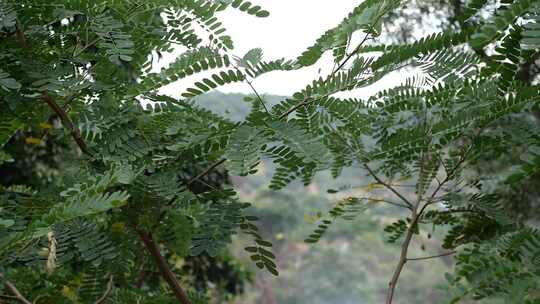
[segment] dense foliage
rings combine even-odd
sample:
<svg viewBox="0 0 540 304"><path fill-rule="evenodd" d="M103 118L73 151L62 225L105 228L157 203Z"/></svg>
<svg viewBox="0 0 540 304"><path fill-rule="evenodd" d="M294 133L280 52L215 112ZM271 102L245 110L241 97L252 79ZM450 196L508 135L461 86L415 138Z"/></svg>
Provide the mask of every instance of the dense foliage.
<svg viewBox="0 0 540 304"><path fill-rule="evenodd" d="M205 287L182 288L179 279L186 256L216 257L237 231L244 232L252 244L244 248L258 267L278 275L272 244L261 237L255 224L257 218L246 213L247 203L242 202L227 183L227 174L246 176L257 172L262 158L271 159L277 167L269 187L278 191L297 179L308 185L319 171L330 170L336 179L349 167L373 179L359 194L344 187L327 190L336 196L336 205L325 215L318 216L319 224L305 242L316 243L331 231L333 223L341 218L356 221L360 212L386 204L402 209L401 218L385 228L389 241L402 244L393 275L389 280L386 303L392 303L401 272L407 263L454 254L457 262L454 273L447 276L453 302L475 299L500 299L512 303L539 303L540 233L513 212L506 202L510 191L534 177L540 168L540 158L537 114L540 89L533 79L519 78L524 63L533 64L538 60L540 0L468 1L458 21L460 29L433 34L409 43L389 44L379 43L385 15L401 10L407 1L389 0L363 0L340 24L326 32L296 59L262 60L262 50L254 49L241 58L232 56L233 43L217 17L221 10L234 9L262 18L270 13L250 2L190 0L142 2L130 1L5 1L0 1L0 55L3 64L0 71L2 115L0 137L2 170L0 258L6 297L25 303L35 302L156 303L206 303ZM299 69L317 63L325 52L332 52L335 63L333 70L269 109L254 88L251 111L243 121L235 122L195 106L191 98L232 82L247 82L267 72ZM409 247L416 237L440 226L447 228L441 252L432 256L409 257ZM339 98L336 94L366 87L402 70L410 76L400 84L368 98ZM158 88L204 71L213 71L184 92L181 100L158 94ZM180 47L184 52L175 62L157 72L153 67L162 55ZM160 285L159 279L145 280L143 268L156 266L167 285ZM506 160L498 169L478 170L497 157ZM375 195L376 189L387 189L388 196ZM401 190L412 185L413 193Z"/></svg>

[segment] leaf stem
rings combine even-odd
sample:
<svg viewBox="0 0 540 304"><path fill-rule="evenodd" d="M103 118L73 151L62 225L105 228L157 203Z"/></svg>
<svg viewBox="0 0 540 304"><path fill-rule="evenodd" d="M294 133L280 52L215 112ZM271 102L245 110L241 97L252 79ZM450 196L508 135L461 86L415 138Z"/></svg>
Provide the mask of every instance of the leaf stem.
<svg viewBox="0 0 540 304"><path fill-rule="evenodd" d="M458 252L454 250L455 251L452 251L435 255L423 257L409 258L407 258L407 261L411 261L424 260L436 258L452 255Z"/></svg>
<svg viewBox="0 0 540 304"><path fill-rule="evenodd" d="M385 187L392 192L402 200L409 208L410 210L413 206L413 204L408 200L391 185L385 182L377 176L375 172L370 168L368 164L364 164L364 167L369 173L377 182Z"/></svg>
<svg viewBox="0 0 540 304"><path fill-rule="evenodd" d="M106 300L108 296L112 290L113 286L113 275L110 275L106 290L102 296L93 303L96 304L100 304L105 303Z"/></svg>

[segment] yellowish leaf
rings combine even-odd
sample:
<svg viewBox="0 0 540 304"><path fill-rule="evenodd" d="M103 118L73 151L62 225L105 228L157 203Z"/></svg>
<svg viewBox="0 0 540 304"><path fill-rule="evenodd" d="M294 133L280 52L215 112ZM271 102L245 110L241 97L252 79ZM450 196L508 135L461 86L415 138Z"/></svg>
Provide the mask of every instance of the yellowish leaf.
<svg viewBox="0 0 540 304"><path fill-rule="evenodd" d="M29 144L33 144L38 145L42 143L42 140L38 138L32 137L26 137L25 140L26 143Z"/></svg>
<svg viewBox="0 0 540 304"><path fill-rule="evenodd" d="M54 126L52 124L46 123L40 123L39 126L40 127L43 129L50 129Z"/></svg>
<svg viewBox="0 0 540 304"><path fill-rule="evenodd" d="M111 225L111 230L116 233L123 233L125 230L125 223L123 222L116 222Z"/></svg>
<svg viewBox="0 0 540 304"><path fill-rule="evenodd" d="M67 298L71 300L71 301L75 301L77 298L74 289L73 289L68 286L66 286L64 285L62 289L62 295Z"/></svg>

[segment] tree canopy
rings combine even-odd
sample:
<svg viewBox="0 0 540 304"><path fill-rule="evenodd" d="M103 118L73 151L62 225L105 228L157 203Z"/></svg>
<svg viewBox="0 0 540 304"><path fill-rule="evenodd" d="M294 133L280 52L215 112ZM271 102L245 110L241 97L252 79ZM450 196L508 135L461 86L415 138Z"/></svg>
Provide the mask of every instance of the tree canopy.
<svg viewBox="0 0 540 304"><path fill-rule="evenodd" d="M403 11L409 2L396 0L363 0L335 27L328 30L296 58L265 59L261 49L254 49L241 56L233 56L234 43L219 19L219 12L230 9L262 19L271 13L255 3L239 0L80 1L0 0L0 102L2 109L0 128L0 211L0 278L4 283L1 299L24 303L211 303L210 294L196 282L204 275L216 282L241 280L246 274L231 269L231 261L219 256L237 232L251 244L244 248L257 268L277 276L279 272L271 244L258 229L256 220L227 177L255 174L264 158L277 165L269 187L275 192L298 180L308 187L318 172L329 170L335 179L349 169L372 180L359 195L344 187L326 190L335 196L335 207L315 218L318 223L305 242L317 244L340 218L354 221L360 213L386 205L395 209L399 219L385 227L390 242L400 243L393 274L388 280L386 303L392 303L402 270L410 263L451 255L457 260L452 274L447 274L450 302L500 298L507 303L539 303L540 237L534 217L525 216L511 196L536 179L540 165L538 108L540 89L536 75L540 44L540 0L460 1L462 13L455 16L458 26L416 40L393 43L382 40L389 16ZM334 59L333 70L270 107L251 82L259 76L276 71L286 72L315 65L327 51ZM253 89L250 112L237 122L203 108L193 102L196 97L234 82L244 82ZM413 258L407 253L414 239L439 227L445 231L439 254ZM343 98L338 96L384 81L387 75L406 70L407 79L374 95ZM178 99L158 93L161 86L200 77ZM155 68L164 54L182 49L175 61L159 71ZM146 276L146 269L159 269L159 276ZM236 294L237 288L220 289L220 293ZM375 189L386 189L385 197L374 194Z"/></svg>

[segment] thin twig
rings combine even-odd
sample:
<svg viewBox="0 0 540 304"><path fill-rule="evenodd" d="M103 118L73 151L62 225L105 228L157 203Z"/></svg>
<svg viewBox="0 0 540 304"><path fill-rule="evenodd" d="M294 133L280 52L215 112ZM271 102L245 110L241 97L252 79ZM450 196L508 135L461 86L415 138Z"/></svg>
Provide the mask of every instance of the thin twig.
<svg viewBox="0 0 540 304"><path fill-rule="evenodd" d="M435 255L423 257L409 258L407 258L407 261L413 261L424 260L436 258L452 255L458 252L454 250L455 251L452 251Z"/></svg>
<svg viewBox="0 0 540 304"><path fill-rule="evenodd" d="M107 287L104 293L99 299L95 301L95 304L100 304L104 303L107 298L112 290L113 286L113 275L110 275L108 285L107 283Z"/></svg>
<svg viewBox="0 0 540 304"><path fill-rule="evenodd" d="M13 296L20 302L26 304L32 304L32 302L27 299L27 298L23 296L13 283L8 280L7 279L2 272L1 274L0 272L0 279L4 280L4 283L6 287Z"/></svg>
<svg viewBox="0 0 540 304"><path fill-rule="evenodd" d="M368 31L361 42L359 44L355 49L354 51L349 54L348 55L344 61L334 70L333 69L332 74L334 74L336 70L337 71L338 71L345 66L345 65L360 49L367 40L367 37L368 39L370 33Z"/></svg>
<svg viewBox="0 0 540 304"><path fill-rule="evenodd" d="M408 209L410 210L411 209L410 206L394 202L382 199L375 198L371 198L365 197L367 198L360 198L362 199L366 199L370 201L376 202L380 202L385 203L398 207Z"/></svg>
<svg viewBox="0 0 540 304"><path fill-rule="evenodd" d="M101 37L98 37L83 47L79 50L75 52L75 50L74 49L73 57L76 57L83 53L85 50L94 45L100 40L101 40Z"/></svg>
<svg viewBox="0 0 540 304"><path fill-rule="evenodd" d="M263 107L265 111L269 116L270 114L270 113L264 102L264 101L258 92L253 85L252 82L247 79L247 77L246 76L245 80L253 92L256 96L259 102ZM237 71L240 72L241 72L239 67L236 65L234 65Z"/></svg>
<svg viewBox="0 0 540 304"><path fill-rule="evenodd" d="M225 162L226 160L227 159L223 158L213 164L206 169L204 171L193 177L186 183L188 186L190 185L199 179L210 173L212 171L217 167Z"/></svg>
<svg viewBox="0 0 540 304"><path fill-rule="evenodd" d="M393 300L394 292L400 275L407 261L407 255L409 246L415 231L416 224L418 220L417 209L419 204L416 204L412 209L412 218L411 223L408 228L406 232L405 238L401 246L401 251L399 260L395 270L389 283L386 300L386 304L391 304Z"/></svg>
<svg viewBox="0 0 540 304"><path fill-rule="evenodd" d="M385 187L395 194L397 196L406 204L411 208L413 207L413 204L408 200L400 193L393 187L390 184L386 183L376 175L376 173L370 168L368 164L364 164L364 167L369 173L377 182Z"/></svg>
<svg viewBox="0 0 540 304"><path fill-rule="evenodd" d="M280 118L278 119L283 119L287 117L293 112L300 108L316 101L320 100L325 97L327 96L325 95L323 95L323 96L316 99L312 99L309 97L307 98L302 102L292 107L284 113L278 117Z"/></svg>
<svg viewBox="0 0 540 304"><path fill-rule="evenodd" d="M471 144L464 153L453 168L449 171L447 171L447 174L444 180L438 184L438 185L428 200L427 204L426 205L430 204L430 203L443 186L452 178L461 165L466 159L468 155L468 154L472 149L472 144ZM423 209L425 209L425 205Z"/></svg>
<svg viewBox="0 0 540 304"><path fill-rule="evenodd" d="M256 96L263 107L266 113L270 115L270 113L266 105L260 95L257 91L252 84L252 82L246 79L247 84L248 84Z"/></svg>

